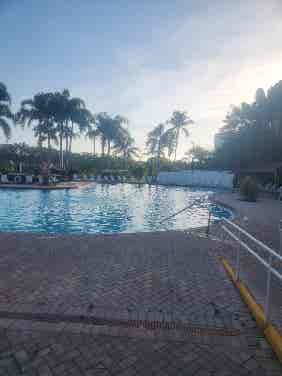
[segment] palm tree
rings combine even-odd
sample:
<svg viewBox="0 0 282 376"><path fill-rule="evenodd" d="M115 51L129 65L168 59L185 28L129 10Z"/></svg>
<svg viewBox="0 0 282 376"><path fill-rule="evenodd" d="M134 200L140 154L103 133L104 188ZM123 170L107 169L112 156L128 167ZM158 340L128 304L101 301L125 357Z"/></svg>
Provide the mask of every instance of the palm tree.
<svg viewBox="0 0 282 376"><path fill-rule="evenodd" d="M139 150L135 145L134 147L135 142L134 138L130 135L129 131L121 127L120 130L118 139L116 141L115 150L115 154L120 155L122 155L124 159L134 159L134 157L138 157L139 155Z"/></svg>
<svg viewBox="0 0 282 376"><path fill-rule="evenodd" d="M65 166L65 160L63 143L65 140L65 149L66 153L70 153L72 146L72 140L77 134L85 132L90 126L90 124L93 120L93 116L89 110L88 111L83 100L79 98L71 98L69 91L66 89L61 92L57 92L52 95L52 99L50 102L51 111L53 120L56 124L56 128L58 135L59 139L60 157L60 167L63 169Z"/></svg>
<svg viewBox="0 0 282 376"><path fill-rule="evenodd" d="M86 137L88 138L92 141L93 145L93 156L97 155L96 154L96 142L97 138L100 134L98 128L97 130L96 126L91 126L93 127L89 127L88 132L87 130Z"/></svg>
<svg viewBox="0 0 282 376"><path fill-rule="evenodd" d="M50 104L52 99L52 93L40 93L35 95L32 99L29 99L22 101L20 109L16 115L16 120L23 126L29 126L33 125L33 129L35 137L38 138L38 146L42 148L44 140L48 142L48 148L50 149L52 140L56 142L56 131L54 125L53 116L51 110Z"/></svg>
<svg viewBox="0 0 282 376"><path fill-rule="evenodd" d="M174 111L171 118L169 119L167 123L172 125L171 131L173 131L174 132L175 140L174 160L176 160L177 152L179 141L180 133L183 133L187 138L189 135L189 131L186 129L187 125L193 124L194 122L187 114L184 110L184 112L178 111Z"/></svg>
<svg viewBox="0 0 282 376"><path fill-rule="evenodd" d="M11 135L11 128L9 122L8 124L8 120L13 120L13 115L10 108L11 102L11 98L7 90L6 86L2 83L0 81L0 127L2 130L6 138L9 139Z"/></svg>
<svg viewBox="0 0 282 376"><path fill-rule="evenodd" d="M158 159L164 154L164 150L166 145L165 141L166 135L165 128L164 124L160 123L159 125L155 127L152 131L148 133L147 138L146 144L146 148L149 154L158 158Z"/></svg>
<svg viewBox="0 0 282 376"><path fill-rule="evenodd" d="M107 145L107 155L109 156L111 153L111 148L117 144L124 129L122 124L127 124L128 120L122 116L118 115L113 118L106 113L100 113L96 115L96 123L98 132L101 138L101 144L102 156L106 155L105 154L105 149Z"/></svg>
<svg viewBox="0 0 282 376"><path fill-rule="evenodd" d="M167 131L166 133L164 124L160 123L159 125L155 127L152 131L148 133L147 138L146 144L146 148L149 154L155 157L157 162L156 164L156 168L157 172L156 171L157 174L159 169L160 159L163 155L164 157L164 152L167 145Z"/></svg>
<svg viewBox="0 0 282 376"><path fill-rule="evenodd" d="M78 98L71 98L69 101L67 110L68 114L69 120L71 124L68 138L66 138L66 145L68 142L68 147L66 147L66 151L71 152L72 146L72 140L75 135L84 133L91 129L91 125L90 124L94 122L94 117L91 113L86 107L85 103L82 99ZM76 130L76 126L77 128L77 133Z"/></svg>
<svg viewBox="0 0 282 376"><path fill-rule="evenodd" d="M96 115L96 122L98 134L100 135L101 143L101 153L103 157L105 154L105 149L107 141L110 135L109 128L111 128L111 124L112 120L108 114L104 112Z"/></svg>

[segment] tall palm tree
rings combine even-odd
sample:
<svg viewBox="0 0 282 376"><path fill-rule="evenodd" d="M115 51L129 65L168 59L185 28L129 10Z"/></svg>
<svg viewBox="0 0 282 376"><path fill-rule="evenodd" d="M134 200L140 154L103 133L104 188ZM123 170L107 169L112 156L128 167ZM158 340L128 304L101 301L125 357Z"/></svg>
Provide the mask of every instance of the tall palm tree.
<svg viewBox="0 0 282 376"><path fill-rule="evenodd" d="M50 105L52 97L52 93L40 93L35 95L32 99L28 99L21 102L21 107L16 116L16 120L23 126L33 126L34 135L38 140L39 147L42 147L44 141L48 141L48 148L50 148L52 140L56 142L56 131L54 125L53 117Z"/></svg>
<svg viewBox="0 0 282 376"><path fill-rule="evenodd" d="M82 99L73 97L69 100L67 112L68 112L67 116L69 117L70 127L69 135L68 143L69 147L65 149L70 153L72 149L72 140L74 135L77 134L87 133L88 130L91 129L91 125L94 121L94 117L91 113L86 107L85 103Z"/></svg>
<svg viewBox="0 0 282 376"><path fill-rule="evenodd" d="M139 155L139 150L135 145L134 147L135 142L134 138L130 135L129 131L123 128L120 128L119 136L114 147L115 149L115 154L120 155L125 159L134 159L134 157L138 157Z"/></svg>
<svg viewBox="0 0 282 376"><path fill-rule="evenodd" d="M2 83L0 81L0 127L2 130L6 138L9 139L11 135L11 128L9 123L8 120L13 120L13 116L12 112L10 108L11 102L11 98L7 90L6 86Z"/></svg>
<svg viewBox="0 0 282 376"><path fill-rule="evenodd" d="M160 123L159 125L154 128L151 132L149 132L147 136L146 147L148 154L149 154L156 158L156 174L159 171L160 159L164 155L165 149L167 146L167 131L166 133L164 124Z"/></svg>
<svg viewBox="0 0 282 376"><path fill-rule="evenodd" d="M92 152L94 157L96 154L96 143L97 137L101 134L95 125L91 127L90 126L85 136L91 140L93 144L93 147Z"/></svg>
<svg viewBox="0 0 282 376"><path fill-rule="evenodd" d="M146 148L149 154L157 158L158 160L163 154L164 156L164 150L166 146L165 139L165 135L166 133L164 124L160 123L159 125L155 127L152 131L148 133L147 138L146 144Z"/></svg>
<svg viewBox="0 0 282 376"><path fill-rule="evenodd" d="M167 122L167 123L172 125L172 128L170 128L173 132L175 137L175 141L174 160L176 160L177 154L177 149L178 149L180 133L182 133L187 137L189 136L189 132L186 127L189 125L194 123L194 121L189 117L185 111L181 112L182 111L174 111L171 117Z"/></svg>
<svg viewBox="0 0 282 376"><path fill-rule="evenodd" d="M72 145L72 141L75 136L80 133L86 132L90 125L93 119L93 116L89 110L87 109L83 100L79 98L71 98L69 91L65 89L61 92L57 92L53 94L51 102L51 112L53 116L53 120L55 121L58 135L59 139L60 157L60 166L62 169L65 168L65 157L63 144L65 140L65 149L66 155L71 152Z"/></svg>
<svg viewBox="0 0 282 376"><path fill-rule="evenodd" d="M101 139L101 144L102 156L106 155L105 154L105 149L107 145L107 155L110 155L111 153L112 146L115 146L119 141L120 136L123 128L123 124L127 124L128 120L123 117L118 115L114 117L109 116L107 113L100 113L96 115L96 121L97 129Z"/></svg>
<svg viewBox="0 0 282 376"><path fill-rule="evenodd" d="M105 112L101 112L103 113L99 113L96 115L96 119L97 129L100 136L101 142L101 152L102 156L105 156L105 149L108 138L109 140L110 134L109 129L111 128L111 124L112 120L110 116Z"/></svg>

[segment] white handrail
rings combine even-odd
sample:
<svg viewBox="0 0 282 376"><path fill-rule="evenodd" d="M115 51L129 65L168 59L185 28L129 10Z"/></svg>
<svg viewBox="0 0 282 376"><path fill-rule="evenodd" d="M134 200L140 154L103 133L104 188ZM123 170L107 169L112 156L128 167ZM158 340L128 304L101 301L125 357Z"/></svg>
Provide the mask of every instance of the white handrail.
<svg viewBox="0 0 282 376"><path fill-rule="evenodd" d="M222 226L222 229L226 232L235 240L242 246L257 259L266 267L270 267L272 273L275 274L282 282L282 275L276 270L260 256L254 251L245 243L241 240L229 230L225 227L227 226Z"/></svg>
<svg viewBox="0 0 282 376"><path fill-rule="evenodd" d="M282 282L282 275L277 270L272 267L273 257L275 257L282 262L282 257L274 251L269 247L260 241L236 224L227 219L224 219L225 223L227 223L239 231L239 237L234 234L230 229L223 225L221 226L224 231L233 239L238 242L240 247L237 249L236 264L235 273L236 271L236 280L239 281L240 265L240 251L242 247L255 257L258 261L264 265L267 271L266 291L265 302L265 313L266 323L268 320L269 314L271 286L271 276L274 275ZM266 261L253 250L244 242L240 238L241 233L258 245L268 252L268 262Z"/></svg>
<svg viewBox="0 0 282 376"><path fill-rule="evenodd" d="M259 240L257 239L239 226L231 221L225 218L223 220L232 226L245 235L250 239L256 243L269 253L271 254L279 260L282 261L282 256L280 255L265 244Z"/></svg>

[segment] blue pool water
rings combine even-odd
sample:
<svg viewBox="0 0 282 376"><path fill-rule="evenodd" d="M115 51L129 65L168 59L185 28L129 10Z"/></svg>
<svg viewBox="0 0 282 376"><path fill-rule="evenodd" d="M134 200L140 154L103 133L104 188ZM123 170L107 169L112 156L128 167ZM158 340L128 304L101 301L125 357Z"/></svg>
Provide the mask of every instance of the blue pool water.
<svg viewBox="0 0 282 376"><path fill-rule="evenodd" d="M4 189L0 190L0 231L22 231L52 233L97 233L130 232L184 229L207 225L209 208L212 212L212 220L216 221L224 217L228 218L232 215L229 210L212 203L210 197L213 191L205 189L194 189L190 188L124 184L110 185L95 184L83 188L68 190L20 190ZM176 217L169 220L162 224L159 223L168 216L188 205L192 205L190 209Z"/></svg>

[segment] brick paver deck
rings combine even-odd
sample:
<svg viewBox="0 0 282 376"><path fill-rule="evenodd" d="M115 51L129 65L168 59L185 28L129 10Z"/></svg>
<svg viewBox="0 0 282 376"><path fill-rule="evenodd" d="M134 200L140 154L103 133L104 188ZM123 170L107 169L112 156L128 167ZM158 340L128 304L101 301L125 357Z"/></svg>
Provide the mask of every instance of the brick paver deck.
<svg viewBox="0 0 282 376"><path fill-rule="evenodd" d="M233 375L279 375L282 370L248 312L213 251L218 243L188 235L181 232L94 236L50 236L0 233L0 375L105 375ZM139 324L143 320L147 323L157 322L161 325L155 329ZM165 328L166 323L171 323L170 329Z"/></svg>

